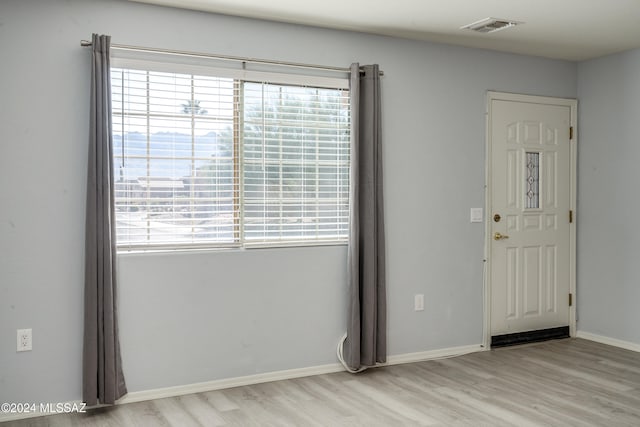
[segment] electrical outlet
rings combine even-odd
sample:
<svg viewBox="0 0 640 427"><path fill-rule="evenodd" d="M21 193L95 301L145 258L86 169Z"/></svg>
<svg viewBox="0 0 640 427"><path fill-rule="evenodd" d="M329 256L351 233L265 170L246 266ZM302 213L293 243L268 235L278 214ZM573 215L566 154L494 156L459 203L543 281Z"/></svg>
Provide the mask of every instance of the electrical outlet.
<svg viewBox="0 0 640 427"><path fill-rule="evenodd" d="M416 294L414 297L414 311L423 311L424 309L424 294Z"/></svg>
<svg viewBox="0 0 640 427"><path fill-rule="evenodd" d="M32 351L32 329L17 329L17 352L28 351Z"/></svg>

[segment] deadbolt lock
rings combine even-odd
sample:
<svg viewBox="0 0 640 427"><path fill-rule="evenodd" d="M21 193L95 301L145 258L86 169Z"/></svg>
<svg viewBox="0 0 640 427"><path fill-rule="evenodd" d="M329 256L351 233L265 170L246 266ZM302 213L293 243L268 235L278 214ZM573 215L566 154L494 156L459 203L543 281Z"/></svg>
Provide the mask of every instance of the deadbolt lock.
<svg viewBox="0 0 640 427"><path fill-rule="evenodd" d="M499 222L501 220L501 216L499 214L495 214L493 217L494 222Z"/></svg>

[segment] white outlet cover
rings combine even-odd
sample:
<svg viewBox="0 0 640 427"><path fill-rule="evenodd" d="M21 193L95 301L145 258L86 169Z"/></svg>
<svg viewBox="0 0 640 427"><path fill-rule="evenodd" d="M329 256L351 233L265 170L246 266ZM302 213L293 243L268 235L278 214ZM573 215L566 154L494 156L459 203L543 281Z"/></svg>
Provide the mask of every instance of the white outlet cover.
<svg viewBox="0 0 640 427"><path fill-rule="evenodd" d="M414 298L414 311L423 311L424 309L424 294L416 294Z"/></svg>
<svg viewBox="0 0 640 427"><path fill-rule="evenodd" d="M470 222L473 223L479 223L483 222L483 208L470 208Z"/></svg>
<svg viewBox="0 0 640 427"><path fill-rule="evenodd" d="M32 351L32 329L17 329L17 352L28 351Z"/></svg>

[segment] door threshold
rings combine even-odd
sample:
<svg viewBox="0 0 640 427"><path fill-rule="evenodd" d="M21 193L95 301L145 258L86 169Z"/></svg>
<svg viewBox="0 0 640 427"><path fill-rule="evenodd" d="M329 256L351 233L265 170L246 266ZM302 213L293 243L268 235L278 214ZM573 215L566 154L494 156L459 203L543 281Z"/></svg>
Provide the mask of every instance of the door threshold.
<svg viewBox="0 0 640 427"><path fill-rule="evenodd" d="M515 333L493 336L491 338L491 348L496 348L515 345L531 343L556 339L566 338L570 337L570 333L569 326L560 327Z"/></svg>

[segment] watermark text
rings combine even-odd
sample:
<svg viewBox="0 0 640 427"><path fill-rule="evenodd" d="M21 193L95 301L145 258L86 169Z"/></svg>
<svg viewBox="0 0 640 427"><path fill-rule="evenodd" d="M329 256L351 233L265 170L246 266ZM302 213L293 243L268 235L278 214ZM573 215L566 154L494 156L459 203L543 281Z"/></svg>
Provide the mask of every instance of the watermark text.
<svg viewBox="0 0 640 427"><path fill-rule="evenodd" d="M21 402L7 402L0 404L0 413L20 414L35 413L60 414L61 413L82 413L86 412L86 403L80 402L59 402L55 403L49 402L45 403Z"/></svg>

